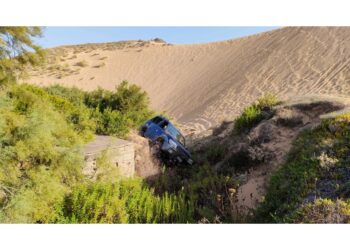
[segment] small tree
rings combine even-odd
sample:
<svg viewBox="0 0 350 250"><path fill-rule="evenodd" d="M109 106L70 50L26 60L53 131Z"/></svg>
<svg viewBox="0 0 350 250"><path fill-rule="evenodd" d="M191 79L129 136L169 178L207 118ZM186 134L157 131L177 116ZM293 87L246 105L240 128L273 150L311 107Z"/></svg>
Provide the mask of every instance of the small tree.
<svg viewBox="0 0 350 250"><path fill-rule="evenodd" d="M39 64L42 60L44 54L40 47L33 42L33 37L40 37L42 33L42 27L0 27L0 84L6 82L16 80L21 76L23 76L25 65L34 65Z"/></svg>

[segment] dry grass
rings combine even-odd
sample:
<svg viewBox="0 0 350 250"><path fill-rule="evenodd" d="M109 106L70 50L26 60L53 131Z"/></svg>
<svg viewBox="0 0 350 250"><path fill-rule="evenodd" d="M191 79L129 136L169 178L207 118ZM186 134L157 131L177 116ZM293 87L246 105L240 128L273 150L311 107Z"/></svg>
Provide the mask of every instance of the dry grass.
<svg viewBox="0 0 350 250"><path fill-rule="evenodd" d="M77 57L77 55L75 55L71 56L70 58L67 58L70 60L78 58Z"/></svg>
<svg viewBox="0 0 350 250"><path fill-rule="evenodd" d="M106 64L103 62L99 64L93 66L93 68L100 68L105 66Z"/></svg>
<svg viewBox="0 0 350 250"><path fill-rule="evenodd" d="M85 60L81 60L83 61L80 61L75 64L74 65L74 66L83 67L87 67L88 65L88 64Z"/></svg>

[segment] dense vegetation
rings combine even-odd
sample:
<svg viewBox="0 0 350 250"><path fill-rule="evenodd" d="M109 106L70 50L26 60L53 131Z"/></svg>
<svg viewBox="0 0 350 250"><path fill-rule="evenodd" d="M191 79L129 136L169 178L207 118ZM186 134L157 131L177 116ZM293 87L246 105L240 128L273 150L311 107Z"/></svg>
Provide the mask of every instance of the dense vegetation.
<svg viewBox="0 0 350 250"><path fill-rule="evenodd" d="M0 92L0 114L2 118L0 122L0 158L1 210L1 220L7 222L27 222L52 220L56 215L54 211L54 204L61 199L69 186L82 179L80 168L82 160L78 151L78 146L82 143L83 138L66 119L64 114L55 109L53 104L43 98L39 98L36 93L18 85L14 85Z"/></svg>
<svg viewBox="0 0 350 250"><path fill-rule="evenodd" d="M63 207L62 222L75 223L170 223L174 222L181 223L186 223L193 222L193 216L194 204L185 201L182 191L177 195L165 193L161 196L156 196L152 190L144 185L141 179L135 178L122 180L113 183L109 182L101 182L79 185L74 188L71 194L68 195L63 203Z"/></svg>
<svg viewBox="0 0 350 250"><path fill-rule="evenodd" d="M18 76L25 73L25 68L29 65L36 65L43 61L43 54L40 48L33 43L32 38L41 35L41 29L36 27L1 27L0 32L0 196L0 222L16 223L138 223L193 222L193 210L194 204L184 199L184 193L170 194L166 192L158 195L141 180L136 178L124 179L110 171L100 171L97 181L92 181L82 174L83 161L81 151L82 144L92 139L95 134L126 136L130 129L137 128L154 113L148 108L148 95L135 85L129 85L125 80L113 91L99 89L91 92L85 92L75 88L66 88L55 85L47 88L41 88L30 85L15 83ZM107 169L108 162L100 163L99 168Z"/></svg>
<svg viewBox="0 0 350 250"><path fill-rule="evenodd" d="M110 179L111 175L101 177L95 182L91 182L82 175L81 168L83 161L79 150L82 144L91 139L94 133L99 133L98 128L101 121L97 115L106 112L117 112L129 121L123 125L127 130L122 130L117 127L118 135L125 135L129 129L135 126L150 114L144 99L139 97L142 92L137 88L131 88L124 82L115 92L100 90L88 93L79 90L55 86L44 89L30 85L20 85L14 84L1 90L0 107L0 115L5 118L0 121L1 180L1 207L0 218L1 222L78 223L116 223L121 222L136 223L143 222L162 223L171 222L182 223L203 221L204 222L229 222L234 220L233 201L235 190L238 184L230 175L213 169L210 164L222 156L221 149L208 152L203 161L198 161L199 164L189 169L180 168L166 169L163 175L150 186L140 179ZM136 94L130 93L130 88ZM105 123L107 129L110 123Z"/></svg>
<svg viewBox="0 0 350 250"><path fill-rule="evenodd" d="M90 121L94 122L95 130L96 134L107 135L113 135L123 137L128 133L130 129L137 128L154 114L149 108L149 100L147 94L135 85L129 85L127 81L123 81L114 91L105 90L100 88L91 92L85 92L76 88L67 88L57 85L45 88L46 92L55 98L65 99L71 103L72 107L79 108L84 108L88 110L82 113L84 113ZM73 116L70 122L79 122L81 121L80 117Z"/></svg>
<svg viewBox="0 0 350 250"><path fill-rule="evenodd" d="M73 88L69 89L59 86L41 88L30 85L8 85L0 91L0 114L2 118L0 122L0 207L0 222L53 223L166 223L211 222L240 222L245 221L235 209L235 194L240 182L236 174L241 169L234 164L224 164L219 168L212 167L227 155L227 149L220 143L209 144L197 155L196 164L191 168L165 168L163 173L158 179L147 183L137 178L128 179L112 178L110 171L93 182L82 175L81 167L83 163L80 152L81 145L92 138L95 133L123 136L127 134L128 130L136 127L151 115L146 94L138 88L124 82L115 91L97 90L89 93ZM348 184L349 175L348 164L350 120L348 116L341 116L336 119L324 121L318 128L305 132L298 138L286 164L273 177L265 200L255 213L254 222L324 222L326 213L331 217L337 214L341 216L341 222L349 219ZM112 117L122 117L123 121L118 123ZM235 163L244 162L243 158L235 159Z"/></svg>
<svg viewBox="0 0 350 250"><path fill-rule="evenodd" d="M225 148L216 143L207 146L202 153L198 151L195 154L195 164L189 168L180 166L171 168L165 168L161 176L149 185L155 188L156 193L162 193L167 192L176 193L180 192L184 194L184 198L191 204L195 204L193 218L195 222L206 223L223 223L242 222L238 214L235 205L235 194L240 182L237 178L234 171L229 172L225 166L218 168L214 167L215 163L222 161Z"/></svg>
<svg viewBox="0 0 350 250"><path fill-rule="evenodd" d="M100 133L99 126L103 123L106 129L102 134L125 135L129 129L135 127L152 113L148 110L146 94L139 89L124 82L119 86L115 92L98 90L89 94L76 89L67 89L57 86L44 89L29 85L21 85L13 84L2 89L0 93L0 164L0 222L50 223L54 222L73 223L138 223L193 222L193 204L185 200L183 193L171 194L165 192L160 195L155 195L153 191L140 179L123 180L119 178L112 179L109 172L105 178L101 177L94 183L82 175L81 169L83 162L80 149L82 144L92 138L95 132ZM114 117L118 117L124 121L116 124ZM101 120L100 116L104 116L108 120Z"/></svg>
<svg viewBox="0 0 350 250"><path fill-rule="evenodd" d="M350 222L350 211L349 207L350 189L350 160L349 156L350 148L350 114L342 115L334 119L324 120L321 125L312 130L305 131L294 143L294 147L290 153L287 161L276 174L272 177L265 200L256 211L255 222L330 222L334 223L339 222Z"/></svg>

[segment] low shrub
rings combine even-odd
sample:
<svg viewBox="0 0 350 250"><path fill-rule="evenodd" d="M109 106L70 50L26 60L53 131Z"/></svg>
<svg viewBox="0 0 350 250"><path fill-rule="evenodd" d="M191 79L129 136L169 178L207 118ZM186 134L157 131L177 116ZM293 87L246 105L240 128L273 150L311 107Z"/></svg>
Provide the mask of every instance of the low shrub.
<svg viewBox="0 0 350 250"><path fill-rule="evenodd" d="M223 159L226 153L226 147L223 145L219 143L213 143L215 144L211 144L207 149L206 147L205 152L207 161L211 164L213 164L217 163Z"/></svg>
<svg viewBox="0 0 350 250"><path fill-rule="evenodd" d="M239 133L246 132L250 131L250 129L257 125L262 120L270 117L272 113L272 107L278 104L279 102L276 96L268 94L258 99L256 102L249 106L245 108L240 116L235 119L235 123L234 125L235 131Z"/></svg>
<svg viewBox="0 0 350 250"><path fill-rule="evenodd" d="M94 65L93 68L100 68L105 66L107 64L103 63L99 63L101 64Z"/></svg>
<svg viewBox="0 0 350 250"><path fill-rule="evenodd" d="M307 204L303 206L296 211L295 222L308 223L322 223L320 224L330 223L334 224L335 223L339 224L340 223L350 223L350 201L323 199L318 199L313 202Z"/></svg>
<svg viewBox="0 0 350 250"><path fill-rule="evenodd" d="M225 160L224 165L221 170L224 173L239 173L246 172L249 168L253 166L254 163L251 158L249 154L249 151L245 150L240 150L240 151L233 153Z"/></svg>
<svg viewBox="0 0 350 250"><path fill-rule="evenodd" d="M88 64L85 60L81 60L83 61L80 61L74 64L74 66L83 67L87 67L88 65Z"/></svg>

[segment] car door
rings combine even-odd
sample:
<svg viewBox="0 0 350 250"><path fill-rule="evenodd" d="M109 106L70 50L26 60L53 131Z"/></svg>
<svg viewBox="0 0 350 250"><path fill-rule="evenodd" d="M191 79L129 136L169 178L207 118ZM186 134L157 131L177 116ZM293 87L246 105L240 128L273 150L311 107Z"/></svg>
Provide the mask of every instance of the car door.
<svg viewBox="0 0 350 250"><path fill-rule="evenodd" d="M164 133L162 128L157 124L153 123L151 123L151 124L148 128L144 134L144 136L151 139L152 141L156 139Z"/></svg>

